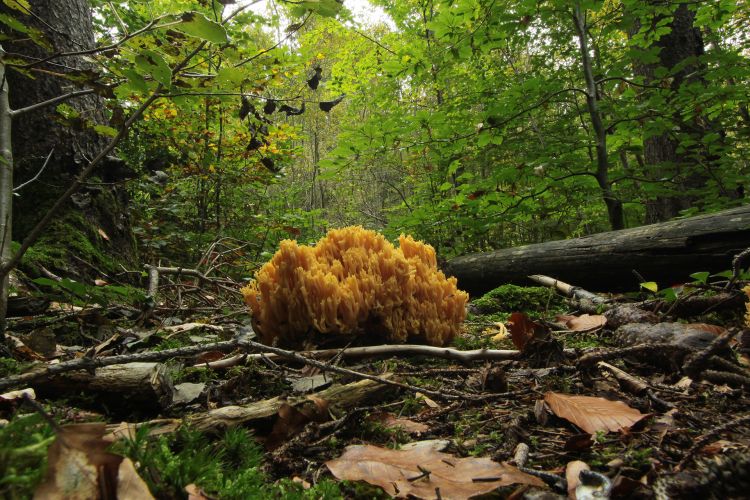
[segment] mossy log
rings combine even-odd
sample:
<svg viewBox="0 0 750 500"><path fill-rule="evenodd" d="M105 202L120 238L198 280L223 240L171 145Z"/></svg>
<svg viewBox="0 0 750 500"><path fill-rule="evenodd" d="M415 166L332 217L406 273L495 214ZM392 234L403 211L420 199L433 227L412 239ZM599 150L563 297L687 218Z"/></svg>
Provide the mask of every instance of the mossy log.
<svg viewBox="0 0 750 500"><path fill-rule="evenodd" d="M635 228L597 234L585 237L530 245L462 256L450 260L445 267L446 274L457 277L459 288L477 296L505 283L532 284L527 275L542 274L594 291L638 291L640 281L655 281L663 285L690 281L689 274L702 271L717 272L731 269L733 256L750 246L750 204L725 211Z"/></svg>
<svg viewBox="0 0 750 500"><path fill-rule="evenodd" d="M146 402L165 408L171 401L174 392L170 370L166 364L149 362L133 362L124 364L99 367L92 371L78 370L58 375L47 380L32 384L34 388L42 392L49 391L59 394L77 393L96 394L104 396L109 395L120 399L124 397L131 401Z"/></svg>

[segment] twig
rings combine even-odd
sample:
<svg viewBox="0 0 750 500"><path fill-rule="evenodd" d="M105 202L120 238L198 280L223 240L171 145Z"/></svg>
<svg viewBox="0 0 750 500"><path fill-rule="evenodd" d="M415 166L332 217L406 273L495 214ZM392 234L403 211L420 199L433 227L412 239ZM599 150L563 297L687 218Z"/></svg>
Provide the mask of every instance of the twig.
<svg viewBox="0 0 750 500"><path fill-rule="evenodd" d="M712 370L704 370L701 374L701 379L717 384L725 384L735 386L742 386L750 388L750 377L736 373Z"/></svg>
<svg viewBox="0 0 750 500"><path fill-rule="evenodd" d="M520 355L520 351L512 350L500 350L480 349L465 351L449 348L444 348L421 345L381 345L350 348L345 350L337 349L332 349L302 352L305 357L316 359L330 359L340 354L345 358L361 358L391 355L408 356L429 356L463 362L490 360L506 360L517 359ZM196 364L196 368L201 367L217 369L235 366L247 359L255 359L260 358L261 354L242 354L212 362Z"/></svg>
<svg viewBox="0 0 750 500"><path fill-rule="evenodd" d="M693 353L695 350L689 347L668 343L656 343L652 344L641 344L630 347L602 350L598 350L584 354L577 362L579 366L583 366L593 364L601 361L605 361L633 355L650 354L662 357L671 353Z"/></svg>
<svg viewBox="0 0 750 500"><path fill-rule="evenodd" d="M698 377L708 364L710 358L722 350L726 349L729 343L738 333L737 329L731 328L717 337L702 350L687 357L682 366L682 371L689 376L694 379Z"/></svg>
<svg viewBox="0 0 750 500"><path fill-rule="evenodd" d="M246 355L242 356L291 359L308 365L315 366L325 371L331 371L380 382L417 392L421 392L431 397L447 399L467 398L468 395L453 391L439 392L386 380L381 377L363 374L355 371L329 365L316 360L312 357L329 357L339 352L339 350L314 351L310 353L311 358L295 352L268 346L244 339L233 340L152 352L147 352L98 358L81 358L52 365L47 365L37 371L0 379L0 391L13 387L37 382L66 372L78 370L92 370L99 367L143 361L159 361L181 357L188 357L212 351L227 352L237 349L273 354L273 356L266 354ZM438 355L442 352L448 359L489 359L478 356L496 355L501 359L508 359L518 355L518 351L493 351L487 350L463 351L426 346L399 346L387 345L350 349L345 352L346 356L351 356L353 351L361 356L369 356L401 353ZM196 366L207 366L203 364Z"/></svg>
<svg viewBox="0 0 750 500"><path fill-rule="evenodd" d="M607 300L600 296L579 287L574 286L553 278L543 275L530 275L528 278L542 285L554 288L565 296L582 300L588 300L597 305L604 305Z"/></svg>
<svg viewBox="0 0 750 500"><path fill-rule="evenodd" d="M37 180L43 172L48 164L51 158L54 151L54 146L47 156L40 170L36 173L34 177L12 189L14 194L27 185Z"/></svg>
<svg viewBox="0 0 750 500"><path fill-rule="evenodd" d="M678 464L675 469L677 471L681 470L691 460L692 460L697 451L703 447L708 443L723 433L727 431L735 430L739 427L750 424L750 414L746 414L723 424L710 430L705 434L696 439L694 444L688 451Z"/></svg>
<svg viewBox="0 0 750 500"><path fill-rule="evenodd" d="M39 102L26 107L9 111L10 117L16 117L23 114L35 111L44 107L53 105L66 100L94 93L94 89L83 89L85 90L75 91L49 99L45 101Z"/></svg>
<svg viewBox="0 0 750 500"><path fill-rule="evenodd" d="M597 367L605 370L612 374L624 389L633 394L639 395L645 392L649 389L649 385L642 379L632 375L610 364L603 361L597 362Z"/></svg>
<svg viewBox="0 0 750 500"><path fill-rule="evenodd" d="M742 266L746 260L750 260L750 248L748 248L738 254L734 256L732 263L733 269L733 274L726 286L727 291L732 288L739 278Z"/></svg>

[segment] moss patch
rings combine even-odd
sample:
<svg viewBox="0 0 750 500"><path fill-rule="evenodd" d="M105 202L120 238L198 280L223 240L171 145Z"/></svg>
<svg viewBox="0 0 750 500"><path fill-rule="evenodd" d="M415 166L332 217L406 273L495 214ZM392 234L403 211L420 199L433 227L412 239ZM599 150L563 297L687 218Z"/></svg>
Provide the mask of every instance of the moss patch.
<svg viewBox="0 0 750 500"><path fill-rule="evenodd" d="M485 315L501 313L522 312L531 312L538 316L543 310L549 313L561 312L565 311L564 299L556 294L554 290L544 287L524 287L508 284L494 289L483 296L471 302L472 307L476 313Z"/></svg>
<svg viewBox="0 0 750 500"><path fill-rule="evenodd" d="M24 255L20 266L27 274L38 276L42 267L54 272L58 272L66 275L85 276L99 274L94 268L106 274L117 270L118 260L105 252L108 244L96 230L85 219L80 213L71 212L59 219L52 222L39 239ZM13 252L21 246L14 242Z"/></svg>

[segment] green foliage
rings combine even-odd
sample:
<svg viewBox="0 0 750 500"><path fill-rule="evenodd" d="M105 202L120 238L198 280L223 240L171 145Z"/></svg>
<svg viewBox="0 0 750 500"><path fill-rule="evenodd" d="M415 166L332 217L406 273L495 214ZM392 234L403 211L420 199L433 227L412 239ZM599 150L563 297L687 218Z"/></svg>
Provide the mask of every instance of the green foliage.
<svg viewBox="0 0 750 500"><path fill-rule="evenodd" d="M12 358L4 357L0 357L0 378L4 378L9 376L18 374L22 372L22 367L19 362Z"/></svg>
<svg viewBox="0 0 750 500"><path fill-rule="evenodd" d="M100 286L93 286L66 278L58 281L47 278L38 278L33 280L36 284L46 287L53 293L58 294L66 300L76 304L83 305L97 304L103 306L107 306L119 302L125 302L133 304L143 301L146 298L144 292L139 289L127 286L108 285Z"/></svg>
<svg viewBox="0 0 750 500"><path fill-rule="evenodd" d="M210 495L228 499L296 498L342 498L337 485L330 481L322 481L309 490L304 491L301 486L287 480L274 484L270 483L260 468L262 464L263 450L248 430L240 428L229 429L218 439L213 441L200 432L183 427L174 434L150 438L147 429L141 428L133 440L115 443L115 451L131 458L138 466L139 472L156 498L183 498L185 485L195 484Z"/></svg>
<svg viewBox="0 0 750 500"><path fill-rule="evenodd" d="M542 311L553 312L564 312L564 300L553 289L545 287L525 287L509 284L498 287L470 303L481 314L489 314L501 312L509 313L518 311L523 312L527 311L538 314Z"/></svg>
<svg viewBox="0 0 750 500"><path fill-rule="evenodd" d="M0 497L10 499L30 498L35 488L43 478L46 469L47 449L54 439L53 431L40 415L36 414L15 415L9 423L0 428Z"/></svg>

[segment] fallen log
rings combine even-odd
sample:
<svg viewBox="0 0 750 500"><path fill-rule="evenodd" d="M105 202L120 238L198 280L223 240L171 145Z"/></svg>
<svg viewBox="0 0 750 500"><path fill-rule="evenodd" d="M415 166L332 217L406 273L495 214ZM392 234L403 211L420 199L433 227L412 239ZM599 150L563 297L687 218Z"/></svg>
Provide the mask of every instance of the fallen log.
<svg viewBox="0 0 750 500"><path fill-rule="evenodd" d="M733 256L750 247L750 204L720 212L629 229L601 233L579 238L549 242L468 255L452 259L445 266L445 273L457 277L459 287L475 296L507 283L530 285L527 275L543 274L595 291L633 291L639 289L639 280L634 271L641 275L645 281L655 281L662 285L690 281L689 274L701 271L718 272L731 269Z"/></svg>

